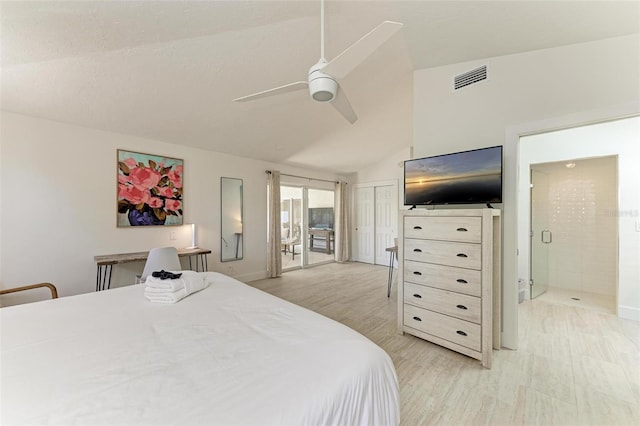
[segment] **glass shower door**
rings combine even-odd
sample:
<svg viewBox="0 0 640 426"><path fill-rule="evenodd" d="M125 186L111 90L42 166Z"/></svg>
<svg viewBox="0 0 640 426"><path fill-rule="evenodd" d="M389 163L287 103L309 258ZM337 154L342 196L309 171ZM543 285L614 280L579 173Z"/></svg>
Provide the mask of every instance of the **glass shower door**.
<svg viewBox="0 0 640 426"><path fill-rule="evenodd" d="M532 165L531 172L531 191L530 195L531 215L530 248L530 295L531 299L535 298L546 292L548 287L549 251L549 247L552 240L552 236L549 226L549 204L548 200L549 188L549 175L541 171L535 170Z"/></svg>

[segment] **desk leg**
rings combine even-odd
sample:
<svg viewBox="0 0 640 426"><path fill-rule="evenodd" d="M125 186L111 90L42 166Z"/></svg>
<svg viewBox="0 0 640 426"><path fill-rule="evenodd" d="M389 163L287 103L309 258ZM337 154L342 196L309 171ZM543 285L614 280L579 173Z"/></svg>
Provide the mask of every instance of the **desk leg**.
<svg viewBox="0 0 640 426"><path fill-rule="evenodd" d="M112 265L98 265L97 268L96 287L96 291L101 291L106 289L110 289L111 276L112 272Z"/></svg>
<svg viewBox="0 0 640 426"><path fill-rule="evenodd" d="M388 289L387 296L389 299L390 295L390 292L392 284L393 270L393 266L395 253L391 252L390 255L389 273L388 278Z"/></svg>
<svg viewBox="0 0 640 426"><path fill-rule="evenodd" d="M188 256L189 262L189 269L194 270L193 268L192 257L195 256L195 270L196 272L200 272L200 268L202 269L202 273L208 271L208 260L206 256L206 254L196 254L192 256Z"/></svg>

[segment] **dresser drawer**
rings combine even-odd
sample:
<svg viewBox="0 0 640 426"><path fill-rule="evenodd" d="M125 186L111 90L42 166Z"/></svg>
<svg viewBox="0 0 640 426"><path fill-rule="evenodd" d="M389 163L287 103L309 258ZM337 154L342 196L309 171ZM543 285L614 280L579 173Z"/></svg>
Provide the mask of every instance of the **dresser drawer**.
<svg viewBox="0 0 640 426"><path fill-rule="evenodd" d="M443 290L410 283L404 283L404 302L419 307L479 324L481 317L481 303L480 298Z"/></svg>
<svg viewBox="0 0 640 426"><path fill-rule="evenodd" d="M420 284L474 296L481 297L481 271L477 270L446 266L421 262L406 260L404 263L404 281Z"/></svg>
<svg viewBox="0 0 640 426"><path fill-rule="evenodd" d="M412 239L404 239L404 259L409 260L475 269L481 269L481 244Z"/></svg>
<svg viewBox="0 0 640 426"><path fill-rule="evenodd" d="M481 240L481 217L417 217L409 216L405 217L404 228L404 234L405 238L411 238L479 243Z"/></svg>
<svg viewBox="0 0 640 426"><path fill-rule="evenodd" d="M404 306L404 325L466 347L476 351L481 351L481 329L480 325L472 323L406 304Z"/></svg>

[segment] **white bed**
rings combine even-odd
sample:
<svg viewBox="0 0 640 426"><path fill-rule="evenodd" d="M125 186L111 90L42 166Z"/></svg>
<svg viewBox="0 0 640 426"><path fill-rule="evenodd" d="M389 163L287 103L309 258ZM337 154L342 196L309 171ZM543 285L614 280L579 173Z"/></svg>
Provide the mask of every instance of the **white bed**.
<svg viewBox="0 0 640 426"><path fill-rule="evenodd" d="M337 322L253 288L225 275L208 272L209 287L172 305L154 304L145 299L141 285L0 309L1 350L0 369L0 424L157 425L233 425L327 425L397 425L399 421L398 383L393 363L383 350L360 334Z"/></svg>

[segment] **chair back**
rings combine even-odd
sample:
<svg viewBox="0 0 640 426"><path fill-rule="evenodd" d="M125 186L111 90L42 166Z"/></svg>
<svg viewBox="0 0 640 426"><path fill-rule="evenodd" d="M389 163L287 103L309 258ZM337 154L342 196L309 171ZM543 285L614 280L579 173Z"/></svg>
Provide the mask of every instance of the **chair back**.
<svg viewBox="0 0 640 426"><path fill-rule="evenodd" d="M292 241L300 243L301 233L301 229L300 225L294 225L293 228L293 233L291 239Z"/></svg>
<svg viewBox="0 0 640 426"><path fill-rule="evenodd" d="M178 255L177 249L174 247L164 247L160 248L155 248L150 251L141 276L141 281L144 282L148 276L152 274L152 272L161 270L172 271L180 270L182 269Z"/></svg>

